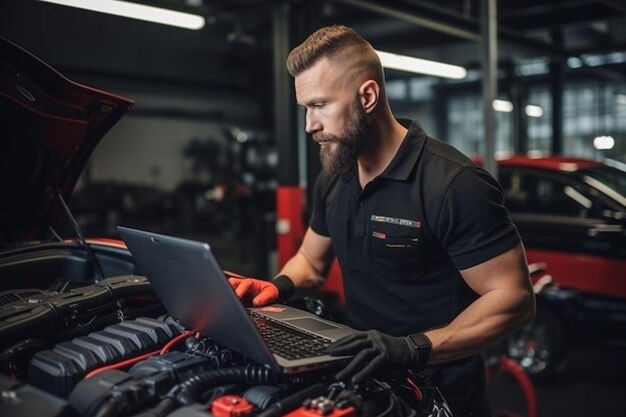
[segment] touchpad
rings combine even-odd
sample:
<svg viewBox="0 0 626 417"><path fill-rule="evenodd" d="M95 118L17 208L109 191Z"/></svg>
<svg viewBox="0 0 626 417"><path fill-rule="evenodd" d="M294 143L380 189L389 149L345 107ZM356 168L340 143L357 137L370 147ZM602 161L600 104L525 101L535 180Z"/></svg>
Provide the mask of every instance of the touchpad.
<svg viewBox="0 0 626 417"><path fill-rule="evenodd" d="M295 319L288 319L282 320L292 325L299 327L308 331L320 331L336 329L340 329L340 327L329 324L313 318L299 318Z"/></svg>

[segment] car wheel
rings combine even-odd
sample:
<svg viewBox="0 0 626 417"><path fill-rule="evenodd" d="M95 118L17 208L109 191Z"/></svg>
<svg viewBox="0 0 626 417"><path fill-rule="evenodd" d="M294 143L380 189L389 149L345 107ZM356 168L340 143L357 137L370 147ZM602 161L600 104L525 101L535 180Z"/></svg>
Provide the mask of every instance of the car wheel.
<svg viewBox="0 0 626 417"><path fill-rule="evenodd" d="M536 379L545 379L552 376L563 368L565 359L565 338L563 328L557 316L549 310L538 310L534 321L530 324L515 333L506 340L508 356L517 361L529 375Z"/></svg>

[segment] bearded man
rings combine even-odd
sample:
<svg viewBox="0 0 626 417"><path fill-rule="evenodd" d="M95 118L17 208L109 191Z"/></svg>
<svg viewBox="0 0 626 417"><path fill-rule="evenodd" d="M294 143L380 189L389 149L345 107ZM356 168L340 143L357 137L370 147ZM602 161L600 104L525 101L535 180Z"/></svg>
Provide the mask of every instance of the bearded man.
<svg viewBox="0 0 626 417"><path fill-rule="evenodd" d="M383 68L373 47L349 27L333 26L318 29L290 53L286 68L294 76L297 103L306 109L306 130L319 145L323 170L316 181L311 221L299 251L271 282L253 279L230 279L238 297L252 297L255 307L302 296L320 287L335 255L339 259L343 279L348 324L364 332L336 341L329 350L332 355L355 355L351 361L336 377L349 383L359 383L385 369L396 367L425 371L441 389L455 416L489 416L484 394L484 365L479 351L532 320L536 308L522 241L503 204L502 189L494 178L453 147L428 136L416 121L395 119L385 95Z"/></svg>

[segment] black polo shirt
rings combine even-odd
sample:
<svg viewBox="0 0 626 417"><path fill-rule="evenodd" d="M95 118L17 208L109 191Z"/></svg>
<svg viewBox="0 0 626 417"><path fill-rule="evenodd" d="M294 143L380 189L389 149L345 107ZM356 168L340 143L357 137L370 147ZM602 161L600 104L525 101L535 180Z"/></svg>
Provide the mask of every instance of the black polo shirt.
<svg viewBox="0 0 626 417"><path fill-rule="evenodd" d="M408 335L447 324L477 297L462 278L458 271L481 263L511 248L520 242L520 237L504 206L502 188L492 176L450 145L427 136L417 122L401 121L408 128L408 132L395 156L387 168L362 190L355 169L348 174L331 176L321 173L315 187L311 228L318 234L331 237L333 248L341 267L346 299L346 311L349 324L358 329L376 329L392 335Z"/></svg>

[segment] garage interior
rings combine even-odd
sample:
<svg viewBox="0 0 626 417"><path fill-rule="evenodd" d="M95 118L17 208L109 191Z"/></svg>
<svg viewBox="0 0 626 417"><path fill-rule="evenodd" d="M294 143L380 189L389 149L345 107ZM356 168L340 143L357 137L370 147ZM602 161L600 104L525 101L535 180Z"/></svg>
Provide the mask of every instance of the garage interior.
<svg viewBox="0 0 626 417"><path fill-rule="evenodd" d="M210 242L226 269L254 277L273 277L284 258L280 245L293 253L308 219L311 186L320 170L317 147L303 131L303 112L295 105L293 81L283 66L288 52L311 32L324 25L341 24L352 27L380 51L450 64L466 71L460 79L385 69L389 100L396 116L418 120L430 136L446 141L470 156L481 158L486 168L497 174L496 158L517 153L531 156L554 155L609 160L616 166L626 167L626 3L618 0L497 1L493 0L329 0L325 1L279 0L141 0L134 3L187 12L205 18L201 29L192 30L79 9L37 0L0 0L0 36L26 49L74 81L127 97L136 102L128 114L103 138L88 163L69 204L86 236L118 238L115 227L119 224ZM552 378L534 380L540 416L626 415L623 390L626 385L626 340L613 340L568 351L567 365ZM489 389L494 411L504 409L524 415L526 404L520 388L505 375L496 375ZM277 199L277 190L300 190L305 203ZM279 211L286 209L287 223Z"/></svg>

